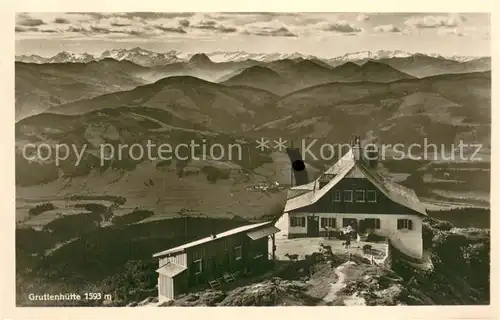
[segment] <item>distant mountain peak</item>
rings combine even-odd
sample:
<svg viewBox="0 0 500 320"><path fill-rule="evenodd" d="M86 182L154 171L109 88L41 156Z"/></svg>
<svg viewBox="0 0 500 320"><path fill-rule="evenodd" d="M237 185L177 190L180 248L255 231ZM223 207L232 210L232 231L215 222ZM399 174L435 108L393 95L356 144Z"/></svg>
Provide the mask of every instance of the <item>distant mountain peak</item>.
<svg viewBox="0 0 500 320"><path fill-rule="evenodd" d="M143 55L148 55L153 53L154 55L154 52L144 49L140 47L135 47L126 51L130 52Z"/></svg>
<svg viewBox="0 0 500 320"><path fill-rule="evenodd" d="M87 63L93 61L95 61L95 57L87 53L78 53L63 51L62 51L50 58L49 57L45 63Z"/></svg>
<svg viewBox="0 0 500 320"><path fill-rule="evenodd" d="M261 66L252 66L245 69L240 73L230 78L228 81L243 81L261 79L265 78L270 79L276 79L282 77L277 72L267 67Z"/></svg>
<svg viewBox="0 0 500 320"><path fill-rule="evenodd" d="M345 68L358 69L360 66L357 64L351 61L349 61L339 66L338 68Z"/></svg>
<svg viewBox="0 0 500 320"><path fill-rule="evenodd" d="M156 85L165 86L170 85L193 85L212 84L214 83L212 83L196 77L188 75L181 75L177 76L171 76L162 78L158 80L153 84Z"/></svg>
<svg viewBox="0 0 500 320"><path fill-rule="evenodd" d="M204 53L196 53L189 59L189 63L203 64L208 63L212 63L211 59Z"/></svg>
<svg viewBox="0 0 500 320"><path fill-rule="evenodd" d="M328 70L329 66L325 64L324 66L320 61L304 59L299 59L301 60L294 65L300 69L308 70L317 70L321 71Z"/></svg>

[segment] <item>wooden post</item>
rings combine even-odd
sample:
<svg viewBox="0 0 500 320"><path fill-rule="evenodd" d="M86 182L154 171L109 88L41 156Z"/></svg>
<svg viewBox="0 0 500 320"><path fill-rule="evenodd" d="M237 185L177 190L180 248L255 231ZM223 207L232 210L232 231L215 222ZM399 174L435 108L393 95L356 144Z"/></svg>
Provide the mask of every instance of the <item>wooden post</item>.
<svg viewBox="0 0 500 320"><path fill-rule="evenodd" d="M272 258L274 262L276 260L276 256L275 254L276 250L275 239L275 234L273 234L271 235L272 243Z"/></svg>
<svg viewBox="0 0 500 320"><path fill-rule="evenodd" d="M294 173L293 165L293 161L289 164L291 165L290 172L290 187L293 187ZM291 150L293 150L293 141L291 141Z"/></svg>

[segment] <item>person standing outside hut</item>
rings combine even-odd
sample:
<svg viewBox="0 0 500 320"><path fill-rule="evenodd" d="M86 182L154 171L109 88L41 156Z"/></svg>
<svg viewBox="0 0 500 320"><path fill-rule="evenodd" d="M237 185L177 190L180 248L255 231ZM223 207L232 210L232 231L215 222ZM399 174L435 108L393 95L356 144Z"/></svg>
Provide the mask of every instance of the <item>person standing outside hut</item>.
<svg viewBox="0 0 500 320"><path fill-rule="evenodd" d="M322 228L324 228L327 239L330 240L331 238L331 233L329 227L325 226Z"/></svg>
<svg viewBox="0 0 500 320"><path fill-rule="evenodd" d="M357 235L357 228L354 222L353 221L350 225L351 232L353 236L354 239L355 235Z"/></svg>
<svg viewBox="0 0 500 320"><path fill-rule="evenodd" d="M348 232L346 233L345 234L345 245L346 249L349 249L350 248L351 240L351 234L352 233Z"/></svg>

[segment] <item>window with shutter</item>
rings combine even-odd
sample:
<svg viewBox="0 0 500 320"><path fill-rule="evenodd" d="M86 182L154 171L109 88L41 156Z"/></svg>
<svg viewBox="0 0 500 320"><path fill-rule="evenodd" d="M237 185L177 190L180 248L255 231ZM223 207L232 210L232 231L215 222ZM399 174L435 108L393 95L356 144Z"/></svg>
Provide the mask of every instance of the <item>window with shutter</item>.
<svg viewBox="0 0 500 320"><path fill-rule="evenodd" d="M380 225L381 224L380 221L381 223L380 219L376 219L375 227L376 229L380 229L381 228Z"/></svg>
<svg viewBox="0 0 500 320"><path fill-rule="evenodd" d="M301 217L301 226L304 227L305 227L306 223L306 221L305 217Z"/></svg>
<svg viewBox="0 0 500 320"><path fill-rule="evenodd" d="M336 222L335 218L321 218L321 227L323 228L327 227L334 228L336 227Z"/></svg>
<svg viewBox="0 0 500 320"><path fill-rule="evenodd" d="M398 219L397 224L397 230L404 229L412 230L412 221L408 219Z"/></svg>
<svg viewBox="0 0 500 320"><path fill-rule="evenodd" d="M328 226L332 228L336 228L336 219L334 218L330 218L329 220L329 224Z"/></svg>
<svg viewBox="0 0 500 320"><path fill-rule="evenodd" d="M305 226L305 218L303 217L290 217L290 226L292 227L296 227Z"/></svg>

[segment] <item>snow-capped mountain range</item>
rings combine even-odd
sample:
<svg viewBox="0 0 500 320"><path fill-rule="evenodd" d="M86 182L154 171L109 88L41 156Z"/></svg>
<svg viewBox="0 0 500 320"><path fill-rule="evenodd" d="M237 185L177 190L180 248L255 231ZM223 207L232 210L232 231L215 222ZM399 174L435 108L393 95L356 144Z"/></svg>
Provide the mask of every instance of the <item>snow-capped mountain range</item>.
<svg viewBox="0 0 500 320"><path fill-rule="evenodd" d="M399 50L381 50L373 52L369 51L364 51L344 54L344 55L328 59L330 61L338 61L345 62L349 61L368 60L376 60L392 58L404 58L419 55L442 59L452 60L460 62L464 62L473 60L481 57L455 55L451 56L444 56L439 54L433 53L412 53Z"/></svg>
<svg viewBox="0 0 500 320"><path fill-rule="evenodd" d="M126 60L140 65L149 67L165 65L178 62L188 61L195 53L189 53L172 50L165 52L157 52L137 47L130 49L117 49L107 50L99 55L92 55L88 53L76 53L63 51L52 57L44 57L37 55L22 55L16 56L16 61L30 63L85 63L93 61L98 61L107 58L112 58L119 61ZM444 56L437 54L432 54L412 53L399 50L380 50L378 51L364 51L352 53L348 53L341 56L327 58L304 54L296 52L292 53L251 53L243 51L237 51L231 52L219 51L208 53L204 53L214 62L239 62L247 60L254 60L263 62L267 62L285 59L318 59L328 63L338 64L350 61L371 60L377 60L391 58L401 58L422 55L430 57L452 60L460 62L470 61L482 57L462 56L458 55L448 56Z"/></svg>

